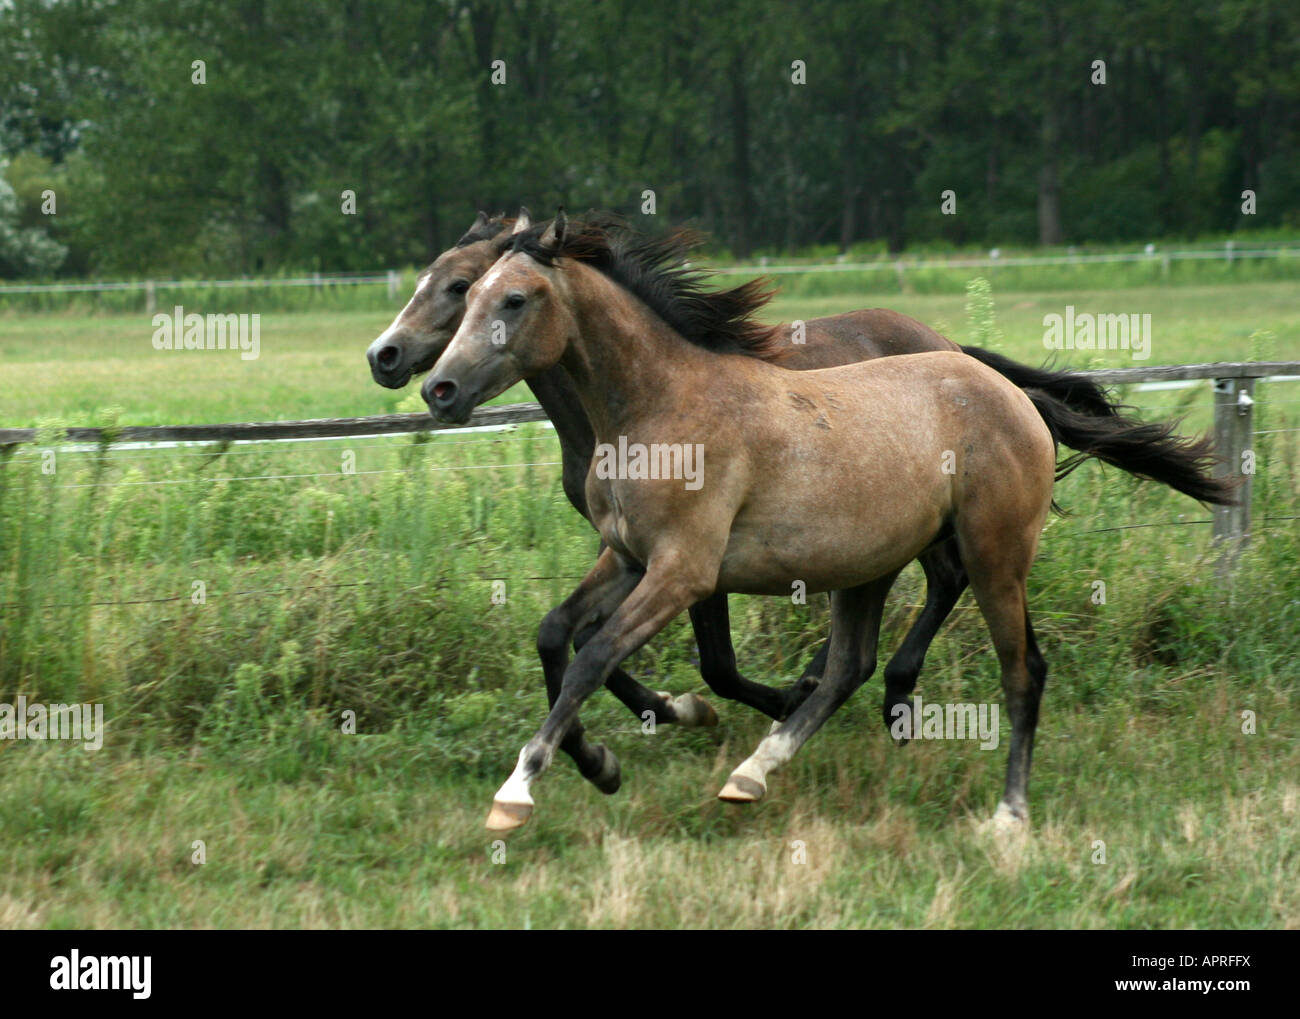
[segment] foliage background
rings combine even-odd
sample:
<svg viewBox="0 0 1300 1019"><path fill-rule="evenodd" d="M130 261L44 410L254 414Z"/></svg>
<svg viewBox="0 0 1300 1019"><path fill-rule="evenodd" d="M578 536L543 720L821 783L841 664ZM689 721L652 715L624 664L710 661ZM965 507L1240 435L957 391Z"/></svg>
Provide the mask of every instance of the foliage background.
<svg viewBox="0 0 1300 1019"><path fill-rule="evenodd" d="M16 0L0 7L0 150L20 206L11 212L0 194L0 220L45 232L66 248L62 273L269 272L285 267L343 270L421 263L456 239L474 208L640 208L643 189L654 189L661 222L694 221L737 256L805 247L1096 243L1300 227L1300 6L1285 0L1225 0L1214 5L1153 0L1074 0L1046 5L1028 0L807 0L661 0L653 4L575 0L450 0L321 4L307 0ZM50 260L13 257L0 241L0 276L46 274ZM57 217L41 216L38 196L48 186L60 196ZM940 215L940 193L955 190L959 215ZM1258 214L1242 216L1241 191L1258 191ZM357 192L357 215L339 214L343 189ZM1106 61L1106 85L1091 84L1093 60ZM490 83L492 61L505 60L506 84ZM194 60L206 61L205 85L190 84ZM807 84L790 82L795 59L806 62Z"/></svg>

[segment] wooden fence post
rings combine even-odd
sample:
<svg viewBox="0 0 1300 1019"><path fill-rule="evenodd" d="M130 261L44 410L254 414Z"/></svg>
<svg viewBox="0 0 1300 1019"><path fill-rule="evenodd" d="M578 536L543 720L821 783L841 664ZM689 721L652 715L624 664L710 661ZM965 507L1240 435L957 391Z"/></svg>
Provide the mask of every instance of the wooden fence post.
<svg viewBox="0 0 1300 1019"><path fill-rule="evenodd" d="M399 273L395 270L387 270L387 277L388 299L395 302L399 296Z"/></svg>
<svg viewBox="0 0 1300 1019"><path fill-rule="evenodd" d="M1251 524L1251 493L1254 469L1252 442L1254 378L1217 378L1214 383L1214 436L1216 451L1222 461L1215 469L1216 476L1243 479L1236 493L1238 506L1215 506L1213 530L1215 540L1230 542L1223 563L1228 566L1235 557L1236 548L1249 537Z"/></svg>
<svg viewBox="0 0 1300 1019"><path fill-rule="evenodd" d="M156 311L156 294L154 281L150 279L145 281L144 287L145 293L146 315L152 318Z"/></svg>

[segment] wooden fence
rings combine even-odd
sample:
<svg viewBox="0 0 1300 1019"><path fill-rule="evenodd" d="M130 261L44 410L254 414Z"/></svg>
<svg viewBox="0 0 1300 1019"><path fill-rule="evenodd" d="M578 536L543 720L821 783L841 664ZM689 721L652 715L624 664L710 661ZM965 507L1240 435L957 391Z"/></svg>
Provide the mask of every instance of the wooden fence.
<svg viewBox="0 0 1300 1019"><path fill-rule="evenodd" d="M1257 384L1269 378L1300 378L1300 361L1281 362L1225 362L1193 365L1147 366L1082 371L1078 373L1105 385L1213 380L1215 446L1221 461L1217 474L1242 477L1240 505L1215 508L1213 533L1216 538L1244 538L1251 530L1252 449L1254 396ZM162 426L128 426L115 430L110 439L117 442L237 442L367 436L454 430L548 420L538 404L527 403L479 408L466 426L442 425L425 413L314 420ZM8 451L16 444L36 442L37 430L30 428L0 428L0 451ZM99 443L105 438L102 428L67 428L67 440L74 442Z"/></svg>

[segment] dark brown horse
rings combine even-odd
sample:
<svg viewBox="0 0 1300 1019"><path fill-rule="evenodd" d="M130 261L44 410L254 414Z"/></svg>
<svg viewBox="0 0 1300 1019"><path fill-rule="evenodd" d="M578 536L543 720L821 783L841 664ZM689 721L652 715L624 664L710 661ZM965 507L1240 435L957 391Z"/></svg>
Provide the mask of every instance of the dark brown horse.
<svg viewBox="0 0 1300 1019"><path fill-rule="evenodd" d="M960 348L919 322L885 309L870 309L806 321L801 344L790 325L777 330L790 339L781 366L805 371L898 354L959 349L996 369L1019 386L1031 386L1050 393L1082 415L1097 419L1064 435L1062 441L1147 478L1152 476L1198 499L1217 500L1218 494L1202 475L1203 451L1170 437L1168 425L1141 425L1125 420L1099 387L1071 373L1036 370L974 347ZM400 389L415 372L425 371L439 358L463 317L466 291L498 260L507 244L514 221L480 214L461 240L421 273L414 297L367 352L373 376L379 384ZM825 643L793 690L781 691L748 680L739 674L731 641L726 595L714 594L689 610L699 648L701 676L715 693L753 706L774 718L781 719L809 692L822 672L830 643ZM885 670L885 718L912 694L929 645L965 588L966 578L954 543L947 540L919 556L927 579L925 605ZM564 367L557 365L526 381L555 426L561 447L563 488L572 505L590 520L584 488L595 447L594 433ZM677 697L648 690L617 669L607 685L638 717L651 710L658 721L706 725L717 718L705 702L690 694ZM654 242L625 235L617 272L652 287L657 269L680 262L699 238L682 231ZM617 787L617 769L605 768L611 758L599 754L597 761L578 762L587 776L612 793ZM544 659L559 653L554 629L539 633L539 650ZM746 301L754 288L741 287L718 300Z"/></svg>
<svg viewBox="0 0 1300 1019"><path fill-rule="evenodd" d="M1013 730L1006 791L996 817L1009 823L1026 820L1029 759L1045 671L1027 617L1025 583L1055 479L1055 439L1069 434L1080 451L1114 460L1158 461L1162 442L1187 458L1170 476L1222 500L1227 493L1203 475L1205 447L1173 441L1164 428L1098 419L1040 390L1026 394L974 358L951 351L884 359L837 369L792 373L770 364L789 355L782 329L756 326L749 318L766 297L753 285L722 293L706 292L696 275L663 261L673 242L656 242L591 224L569 236L562 215L545 231L519 223L511 252L470 289L467 316L422 389L432 411L447 420L465 421L474 407L517 382L562 365L575 387L606 462L615 443L662 451L709 450L708 484L681 484L682 475L605 471L593 461L586 489L588 512L608 547L578 590L543 623L544 664L553 711L495 800L488 826L502 830L524 823L532 809L529 786L562 745L588 774L617 774L607 750L587 746L577 716L581 702L631 653L683 609L726 591L788 594L793 582L834 593L826 678L735 773L720 795L732 800L757 800L765 790L766 773L788 758L872 672L882 601L899 570L914 557L953 539L998 651ZM585 632L589 637L567 670L567 643Z"/></svg>

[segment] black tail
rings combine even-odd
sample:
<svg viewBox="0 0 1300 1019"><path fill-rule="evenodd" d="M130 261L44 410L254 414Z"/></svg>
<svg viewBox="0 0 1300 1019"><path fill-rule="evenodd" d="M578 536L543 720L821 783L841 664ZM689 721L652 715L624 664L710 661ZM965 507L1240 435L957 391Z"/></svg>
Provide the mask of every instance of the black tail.
<svg viewBox="0 0 1300 1019"><path fill-rule="evenodd" d="M1025 392L1043 418L1055 440L1078 452L1058 465L1057 478L1064 477L1086 459L1095 458L1122 469L1138 478L1157 481L1204 503L1236 505L1233 493L1238 484L1231 479L1212 477L1216 459L1210 437L1194 438L1175 436L1173 423L1144 423L1117 413L1107 417L1094 416L1075 409L1044 391L1027 387Z"/></svg>
<svg viewBox="0 0 1300 1019"><path fill-rule="evenodd" d="M1071 408L1096 417L1120 417L1123 407L1111 399L1100 385L1075 372L1032 368L997 353L972 346L961 346L962 351L994 370L1022 389L1031 388L1040 390Z"/></svg>
<svg viewBox="0 0 1300 1019"><path fill-rule="evenodd" d="M964 345L961 351L993 369L1027 392L1057 442L1078 452L1058 465L1057 478L1064 477L1085 460L1094 457L1143 479L1157 481L1204 503L1236 505L1233 493L1238 483L1212 474L1217 461L1210 438L1187 438L1174 435L1176 423L1146 423L1124 414L1124 406L1112 400L1100 385L1074 372L1032 368L990 351Z"/></svg>

